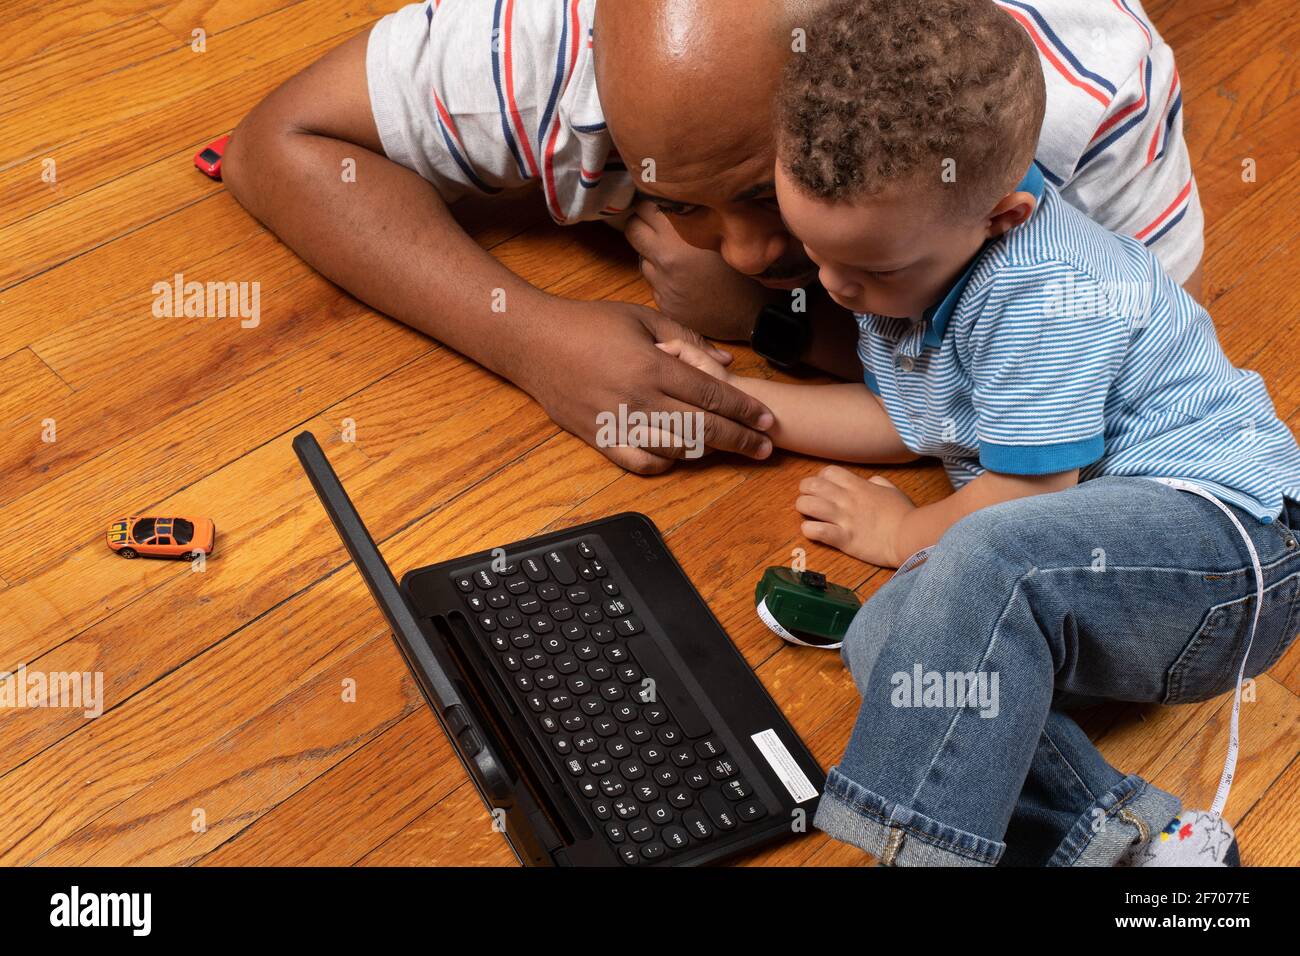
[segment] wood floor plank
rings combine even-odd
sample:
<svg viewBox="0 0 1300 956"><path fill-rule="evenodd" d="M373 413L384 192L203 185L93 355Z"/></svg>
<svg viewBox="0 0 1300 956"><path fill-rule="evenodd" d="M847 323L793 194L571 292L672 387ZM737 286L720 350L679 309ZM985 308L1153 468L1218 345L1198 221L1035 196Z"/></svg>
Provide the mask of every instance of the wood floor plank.
<svg viewBox="0 0 1300 956"><path fill-rule="evenodd" d="M390 5L379 0L315 0L284 8L208 38L205 52L196 52L190 45L53 95L40 103L10 108L0 102L0 118L9 134L0 146L0 166L33 155L189 95L196 84L209 85L238 77L256 66L272 62L289 53L346 34L385 13Z"/></svg>
<svg viewBox="0 0 1300 956"><path fill-rule="evenodd" d="M1279 777L1252 809L1237 831L1244 866L1300 866L1300 800L1295 799L1300 790L1300 759L1293 759L1286 772Z"/></svg>
<svg viewBox="0 0 1300 956"><path fill-rule="evenodd" d="M47 427L31 413L47 403L54 403L72 394L73 388L30 348L24 348L0 359L0 382L4 382L4 390L0 392L0 428L21 421L25 422L33 440L41 440L41 432ZM55 436L57 440L57 423Z"/></svg>

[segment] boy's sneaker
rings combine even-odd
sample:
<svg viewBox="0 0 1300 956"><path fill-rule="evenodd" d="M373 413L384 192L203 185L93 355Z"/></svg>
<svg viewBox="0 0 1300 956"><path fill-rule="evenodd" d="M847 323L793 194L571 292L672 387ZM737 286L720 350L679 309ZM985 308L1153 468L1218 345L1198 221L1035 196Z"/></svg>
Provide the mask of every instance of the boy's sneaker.
<svg viewBox="0 0 1300 956"><path fill-rule="evenodd" d="M1190 867L1240 866L1239 850L1235 835L1230 825L1218 814L1202 811L1184 811L1179 817L1175 817L1165 829L1147 842L1134 845L1117 861L1116 866Z"/></svg>

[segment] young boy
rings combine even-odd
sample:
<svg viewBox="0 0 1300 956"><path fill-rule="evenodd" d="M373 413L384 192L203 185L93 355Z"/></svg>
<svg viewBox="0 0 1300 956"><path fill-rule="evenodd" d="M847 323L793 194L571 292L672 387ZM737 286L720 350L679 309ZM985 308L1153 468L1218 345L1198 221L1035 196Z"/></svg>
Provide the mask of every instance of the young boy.
<svg viewBox="0 0 1300 956"><path fill-rule="evenodd" d="M831 466L799 485L804 534L871 563L902 568L860 611L842 652L863 701L847 751L830 773L816 820L818 827L893 864L996 865L1209 864L1236 862L1235 838L1220 816L1231 770L1210 813L1180 811L1179 799L1108 765L1064 707L1099 700L1177 703L1213 698L1273 665L1293 639L1300 589L1300 448L1274 411L1259 375L1234 368L1220 350L1209 315L1166 275L1140 241L1109 233L1067 204L1033 163L1046 94L1038 58L1026 32L989 0L842 0L810 27L806 53L793 56L779 97L777 195L787 224L819 266L821 282L836 301L857 314L865 384L802 386L734 376L699 350L676 342L663 348L755 395L774 411L776 445L852 462L900 462L931 455L942 460L956 492L919 508L889 481ZM995 675L1000 698L993 709L939 691ZM923 694L906 693L922 673L943 681Z"/></svg>

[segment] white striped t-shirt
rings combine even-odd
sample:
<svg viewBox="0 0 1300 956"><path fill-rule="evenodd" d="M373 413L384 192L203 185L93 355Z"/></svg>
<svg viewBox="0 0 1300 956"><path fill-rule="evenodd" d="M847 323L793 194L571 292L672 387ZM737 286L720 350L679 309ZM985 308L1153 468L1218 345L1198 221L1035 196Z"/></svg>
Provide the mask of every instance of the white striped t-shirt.
<svg viewBox="0 0 1300 956"><path fill-rule="evenodd" d="M386 156L429 179L448 202L468 193L490 194L527 185L541 185L551 217L559 223L626 216L635 188L608 132L595 81L592 28L597 0L427 0L398 9L375 24L368 41L366 71L372 111ZM1106 227L1137 238L1151 248L1177 282L1185 281L1199 263L1203 249L1203 217L1184 138L1181 89L1172 51L1147 20L1138 0L998 0L1000 6L1024 28L1040 51L1048 101L1036 159L1067 200Z"/></svg>
<svg viewBox="0 0 1300 956"><path fill-rule="evenodd" d="M1104 230L1064 200L1034 166L1020 187L1041 197L1031 218L984 248L942 301L916 320L859 314L859 351L868 387L878 394L906 446L918 454L939 457L957 489L986 470L1031 476L1081 469L1080 481L1104 475L1185 478L1267 522L1281 513L1284 496L1300 501L1300 449L1287 426L1278 418L1259 374L1235 368L1220 348L1210 315L1169 277L1142 242Z"/></svg>

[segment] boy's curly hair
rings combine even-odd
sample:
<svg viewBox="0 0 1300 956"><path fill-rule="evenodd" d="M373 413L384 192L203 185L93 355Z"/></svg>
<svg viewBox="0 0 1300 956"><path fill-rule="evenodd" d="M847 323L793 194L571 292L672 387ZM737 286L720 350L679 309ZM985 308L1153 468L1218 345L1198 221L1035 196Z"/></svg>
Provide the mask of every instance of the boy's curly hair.
<svg viewBox="0 0 1300 956"><path fill-rule="evenodd" d="M877 194L897 183L935 187L946 195L948 210L971 215L983 213L1016 185L1034 157L1045 106L1045 87L1037 52L1024 29L990 0L834 0L808 29L806 52L793 54L784 74L776 109L780 161L801 188L814 197L836 200Z"/></svg>

